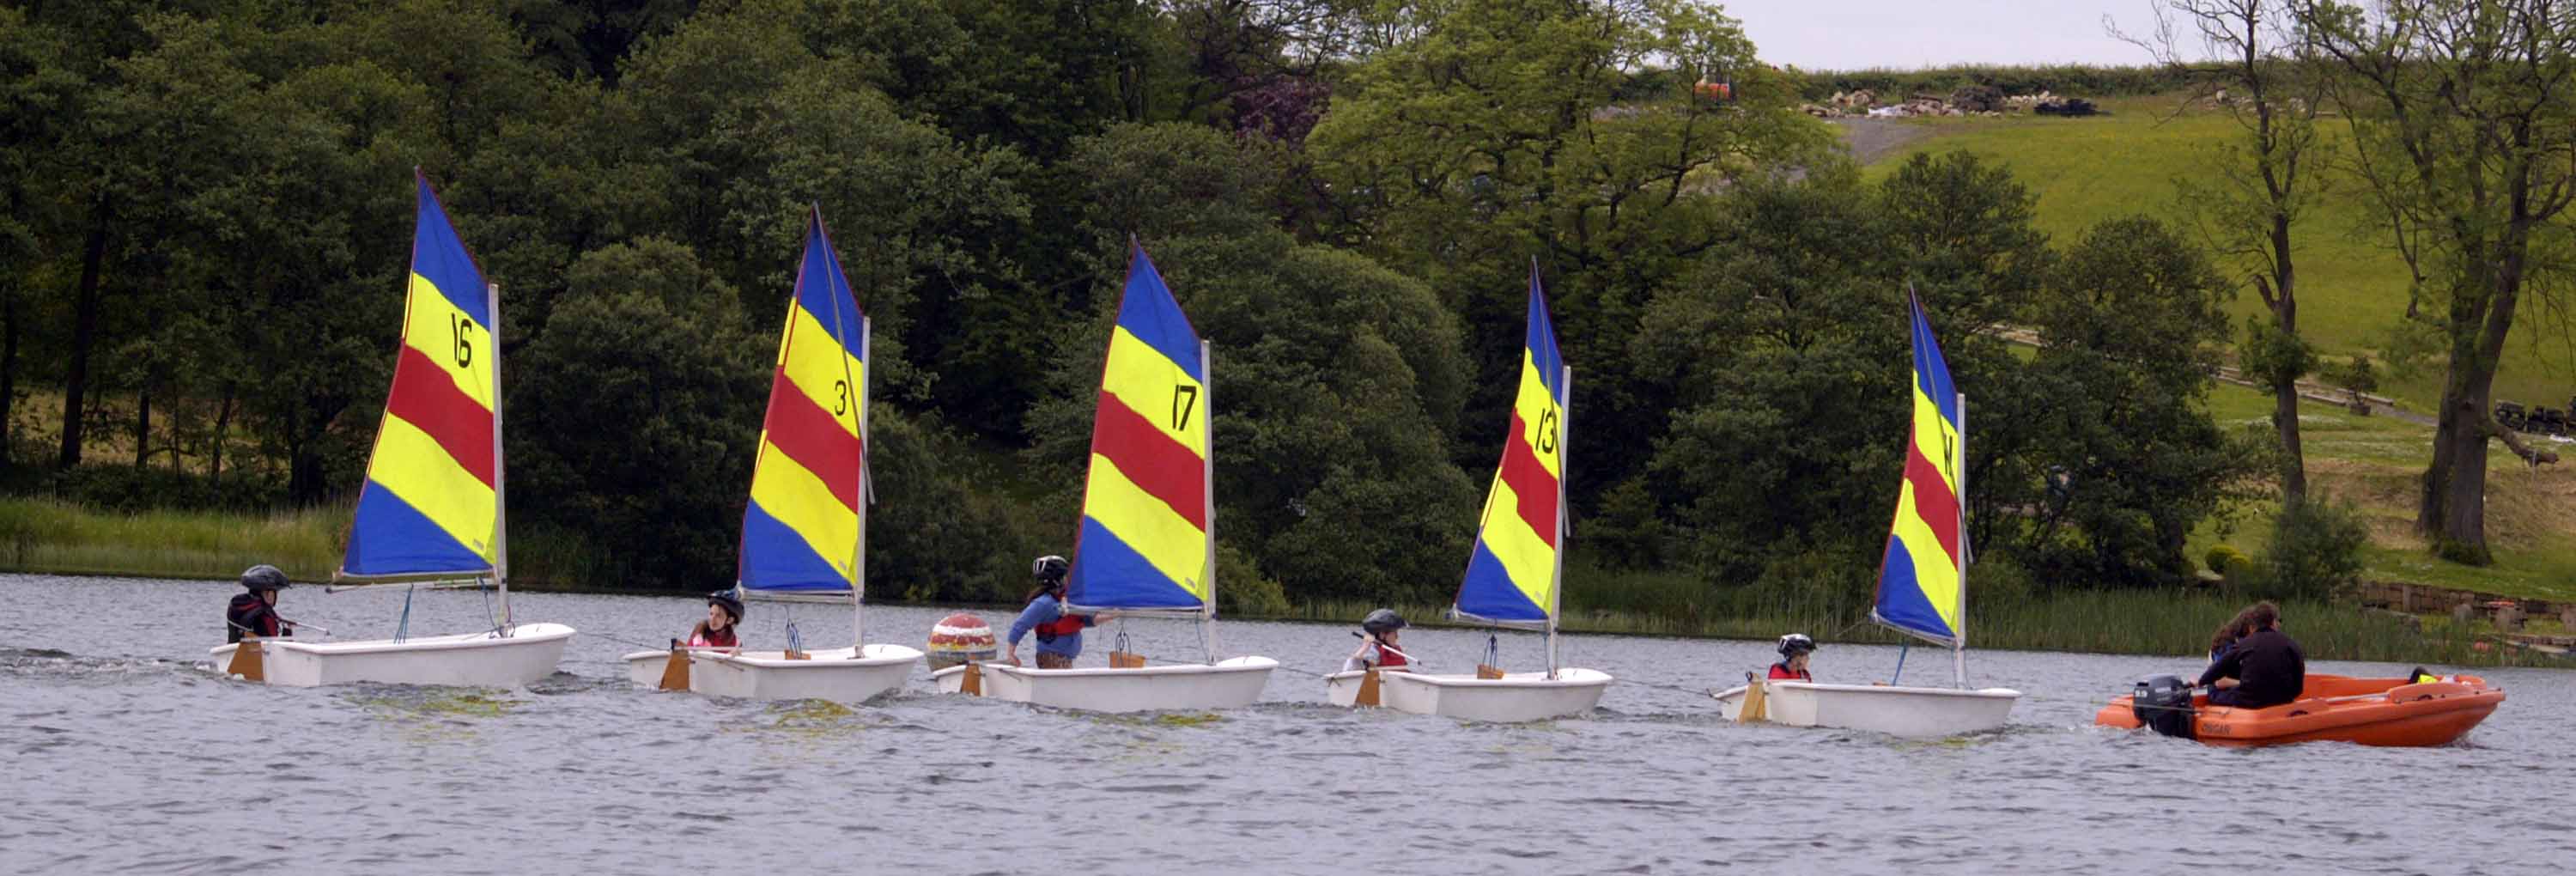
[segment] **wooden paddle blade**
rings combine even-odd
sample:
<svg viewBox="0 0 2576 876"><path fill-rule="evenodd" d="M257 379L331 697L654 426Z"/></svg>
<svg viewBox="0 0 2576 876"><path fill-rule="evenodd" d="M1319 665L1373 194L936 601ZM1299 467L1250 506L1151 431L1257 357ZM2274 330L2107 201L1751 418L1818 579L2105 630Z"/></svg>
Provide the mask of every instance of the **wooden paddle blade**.
<svg viewBox="0 0 2576 876"><path fill-rule="evenodd" d="M980 663L970 662L965 665L960 692L966 695L979 697L983 695Z"/></svg>
<svg viewBox="0 0 2576 876"><path fill-rule="evenodd" d="M657 689L668 691L690 691L690 659L687 651L680 649L673 649L669 654Z"/></svg>
<svg viewBox="0 0 2576 876"><path fill-rule="evenodd" d="M1376 707L1380 706L1381 684L1378 670L1370 669L1364 675L1360 689L1353 702L1353 706Z"/></svg>
<svg viewBox="0 0 2576 876"><path fill-rule="evenodd" d="M1505 678L1504 670L1488 665L1480 664L1476 668L1476 677L1481 680L1499 680Z"/></svg>
<svg viewBox="0 0 2576 876"><path fill-rule="evenodd" d="M1739 723L1767 721L1767 685L1759 681L1751 681L1747 686L1737 719Z"/></svg>
<svg viewBox="0 0 2576 876"><path fill-rule="evenodd" d="M807 660L811 659L809 653L799 650L795 650L791 649L784 652L783 657L788 660Z"/></svg>
<svg viewBox="0 0 2576 876"><path fill-rule="evenodd" d="M246 681L264 683L264 647L261 641L254 637L244 637L238 644L234 654L224 672L240 676Z"/></svg>
<svg viewBox="0 0 2576 876"><path fill-rule="evenodd" d="M1109 655L1110 666L1114 669L1140 669L1145 667L1147 661L1142 655L1129 652L1113 651Z"/></svg>

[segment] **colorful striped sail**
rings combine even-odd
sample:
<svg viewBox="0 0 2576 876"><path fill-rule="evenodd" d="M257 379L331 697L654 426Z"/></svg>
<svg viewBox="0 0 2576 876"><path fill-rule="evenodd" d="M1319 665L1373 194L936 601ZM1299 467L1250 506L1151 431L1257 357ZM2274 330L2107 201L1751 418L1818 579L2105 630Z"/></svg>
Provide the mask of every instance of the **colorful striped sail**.
<svg viewBox="0 0 2576 876"><path fill-rule="evenodd" d="M1943 645L1963 646L1964 600L1963 557L1965 548L1959 487L1964 454L1960 399L1920 303L1909 294L1913 359L1912 404L1914 412L1895 517L1880 569L1873 619L1880 623Z"/></svg>
<svg viewBox="0 0 2576 876"><path fill-rule="evenodd" d="M1204 346L1144 251L1131 245L1131 261L1117 320L1109 345L1095 417L1082 518L1067 590L1067 601L1083 610L1204 609L1212 604L1212 504L1208 480L1210 417Z"/></svg>
<svg viewBox="0 0 2576 876"><path fill-rule="evenodd" d="M1550 622L1556 606L1561 538L1564 531L1562 482L1567 378L1535 266L1530 281L1526 336L1515 402L1500 464L1489 489L1476 542L1453 609L1461 615L1500 624L1539 625Z"/></svg>
<svg viewBox="0 0 2576 876"><path fill-rule="evenodd" d="M498 565L500 448L496 423L498 345L493 341L498 299L461 243L426 178L417 176L416 228L400 352L338 578L400 578L493 573Z"/></svg>
<svg viewBox="0 0 2576 876"><path fill-rule="evenodd" d="M860 311L817 211L811 214L793 297L787 312L742 529L737 580L747 590L848 593L860 587L858 557L865 470L867 321Z"/></svg>

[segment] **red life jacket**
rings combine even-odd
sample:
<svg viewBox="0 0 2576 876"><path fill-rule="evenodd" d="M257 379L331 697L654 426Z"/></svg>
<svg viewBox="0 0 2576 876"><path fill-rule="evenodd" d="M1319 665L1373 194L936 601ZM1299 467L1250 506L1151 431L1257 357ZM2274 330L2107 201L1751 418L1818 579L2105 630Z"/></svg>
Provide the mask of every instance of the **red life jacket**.
<svg viewBox="0 0 2576 876"><path fill-rule="evenodd" d="M693 647L737 647L738 639L733 629L729 627L719 631L695 631L687 644Z"/></svg>
<svg viewBox="0 0 2576 876"><path fill-rule="evenodd" d="M1062 614L1056 620L1036 625L1033 629L1038 641L1042 643L1052 642L1058 637L1078 634L1090 624L1088 615Z"/></svg>
<svg viewBox="0 0 2576 876"><path fill-rule="evenodd" d="M1812 681L1812 676L1808 671L1800 670L1793 672L1788 669L1785 662L1772 664L1767 677L1774 680L1791 680Z"/></svg>
<svg viewBox="0 0 2576 876"><path fill-rule="evenodd" d="M1381 642L1376 644L1379 659L1376 664L1376 668L1387 669L1407 666L1408 662L1404 655L1394 650Z"/></svg>

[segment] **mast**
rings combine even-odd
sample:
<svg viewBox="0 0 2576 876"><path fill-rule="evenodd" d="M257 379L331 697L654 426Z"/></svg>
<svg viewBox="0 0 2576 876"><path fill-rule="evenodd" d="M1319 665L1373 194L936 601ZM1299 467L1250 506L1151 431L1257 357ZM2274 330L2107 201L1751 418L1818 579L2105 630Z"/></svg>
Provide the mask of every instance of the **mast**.
<svg viewBox="0 0 2576 876"><path fill-rule="evenodd" d="M1964 393L1956 393L1955 398L1959 417L1957 446L1953 479L1957 494L1956 509L1960 554L1957 559L1958 575L1956 602L1956 625L1953 638L1954 662L1954 683L1958 688L1965 689L1964 652L1967 635L1967 568L1970 562L1969 535L1966 523L1965 505L1967 496L1965 453L1967 412Z"/></svg>
<svg viewBox="0 0 2576 876"><path fill-rule="evenodd" d="M503 412L500 347L502 329L497 284L487 283L487 306L492 319L489 348L492 364L493 382L491 396L494 485L496 512L494 531L495 557L493 576L498 591L501 617L499 627L506 631L513 627L507 586L506 517L506 480L504 475Z"/></svg>
<svg viewBox="0 0 2576 876"><path fill-rule="evenodd" d="M1558 459L1558 484L1556 532L1557 541L1546 627L1548 658L1548 678L1555 680L1560 663L1558 630L1564 580L1563 569L1567 535L1569 531L1565 481L1569 475L1567 438L1570 433L1571 367L1561 365L1561 384L1566 398L1558 404L1559 410L1556 448Z"/></svg>
<svg viewBox="0 0 2576 876"><path fill-rule="evenodd" d="M1201 632L1207 660L1212 666L1218 659L1213 623L1216 609L1216 559L1215 506L1213 496L1213 378L1209 343L1201 338L1199 345L1202 393L1203 491L1206 511L1206 551L1203 579L1206 583L1206 594L1201 611Z"/></svg>
<svg viewBox="0 0 2576 876"><path fill-rule="evenodd" d="M853 658L863 656L864 638L864 563L868 513L871 497L868 490L869 476L867 461L868 437L868 380L857 380L858 405L857 409L861 454L858 476L857 530L852 559L853 579L851 589L853 608ZM866 369L872 337L872 322L862 313L860 317L862 332L860 356L862 367ZM845 379L848 373L847 356L843 356ZM835 295L835 307L837 312L839 298Z"/></svg>

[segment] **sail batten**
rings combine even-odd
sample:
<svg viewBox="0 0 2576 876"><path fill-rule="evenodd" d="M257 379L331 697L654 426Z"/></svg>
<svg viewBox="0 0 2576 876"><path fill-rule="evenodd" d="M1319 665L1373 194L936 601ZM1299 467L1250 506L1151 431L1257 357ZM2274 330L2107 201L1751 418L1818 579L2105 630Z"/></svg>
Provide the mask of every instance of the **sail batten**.
<svg viewBox="0 0 2576 876"><path fill-rule="evenodd" d="M416 174L416 225L401 344L344 556L335 580L499 573L500 451L497 440L498 350L490 330L496 320L494 297L425 177Z"/></svg>
<svg viewBox="0 0 2576 876"><path fill-rule="evenodd" d="M1964 453L1960 398L1919 301L1909 293L1913 378L1911 382L1913 414L1896 511L1883 555L1872 618L1879 624L1943 645L1957 647L1963 645L1963 516L1959 490Z"/></svg>
<svg viewBox="0 0 2576 876"><path fill-rule="evenodd" d="M784 321L741 534L738 580L745 592L858 593L860 505L864 498L866 413L866 319L858 307L817 210L810 215L795 286Z"/></svg>
<svg viewBox="0 0 2576 876"><path fill-rule="evenodd" d="M1563 528L1562 458L1567 377L1535 265L1529 287L1527 329L1516 396L1500 462L1489 487L1474 547L1452 611L1498 625L1544 627L1555 617Z"/></svg>
<svg viewBox="0 0 2576 876"><path fill-rule="evenodd" d="M1081 522L1067 583L1067 603L1077 610L1209 610L1213 605L1213 510L1209 463L1210 416L1204 345L1142 247L1131 247L1130 268L1106 356L1095 415Z"/></svg>

